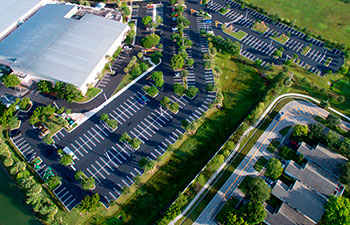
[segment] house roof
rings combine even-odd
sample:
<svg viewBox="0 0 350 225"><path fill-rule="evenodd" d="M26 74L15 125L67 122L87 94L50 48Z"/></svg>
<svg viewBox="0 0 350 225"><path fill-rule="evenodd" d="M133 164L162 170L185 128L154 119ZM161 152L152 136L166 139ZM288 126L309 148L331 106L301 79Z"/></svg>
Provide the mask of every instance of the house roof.
<svg viewBox="0 0 350 225"><path fill-rule="evenodd" d="M315 149L311 149L313 148L304 143L303 143L298 147L298 152L304 155L308 160L313 162L324 169L338 177L341 172L341 171L340 167L346 163L347 159L341 155L330 150L322 145L318 145Z"/></svg>
<svg viewBox="0 0 350 225"><path fill-rule="evenodd" d="M74 5L58 4L48 4L40 9L39 11L0 43L0 59L7 59L11 61L11 68L15 71L33 75L39 78L70 83L78 87L82 85L96 66L103 58L112 45L127 29L127 25L113 20L90 14L86 14L80 19L70 18L78 8Z"/></svg>
<svg viewBox="0 0 350 225"><path fill-rule="evenodd" d="M266 210L266 217L265 222L271 225L312 225L316 223L314 222L313 222L305 217L294 209L286 204L287 203L282 203L282 204L276 213L272 213L268 210Z"/></svg>
<svg viewBox="0 0 350 225"><path fill-rule="evenodd" d="M35 7L38 3L42 1L43 0L0 0L0 6L1 4L0 11L0 33L2 32L6 29L11 25L16 22L24 15L29 11Z"/></svg>
<svg viewBox="0 0 350 225"><path fill-rule="evenodd" d="M328 197L333 194L335 190L338 186L338 182L336 177L332 174L324 170L320 167L310 161L303 167L293 161L290 161L285 170L285 173L297 179L303 183L311 187L311 188Z"/></svg>
<svg viewBox="0 0 350 225"><path fill-rule="evenodd" d="M297 210L305 216L311 220L316 223L320 220L324 212L324 206L328 200L326 198L314 191L310 188L298 181L291 187L289 187L285 184L279 180L273 188L272 190L272 194L281 200Z"/></svg>

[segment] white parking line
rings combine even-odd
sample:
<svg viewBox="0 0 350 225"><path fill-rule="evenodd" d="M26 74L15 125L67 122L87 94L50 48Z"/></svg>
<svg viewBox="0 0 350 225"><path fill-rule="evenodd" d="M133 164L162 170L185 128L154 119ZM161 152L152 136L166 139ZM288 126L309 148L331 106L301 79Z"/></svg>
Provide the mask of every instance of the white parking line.
<svg viewBox="0 0 350 225"><path fill-rule="evenodd" d="M99 143L101 142L94 136L96 135L93 135L89 130L87 131L90 136L91 134L91 138L92 137Z"/></svg>
<svg viewBox="0 0 350 225"><path fill-rule="evenodd" d="M103 167L105 166L101 166L101 165L96 159L95 163L101 168L100 171L102 169L109 177L110 173Z"/></svg>
<svg viewBox="0 0 350 225"><path fill-rule="evenodd" d="M97 168L92 164L91 163L91 167L96 171L95 176L97 172L103 179L107 179L106 178L103 174L101 174Z"/></svg>
<svg viewBox="0 0 350 225"><path fill-rule="evenodd" d="M96 124L95 125L104 135L108 137L108 134L101 128Z"/></svg>
<svg viewBox="0 0 350 225"><path fill-rule="evenodd" d="M103 141L104 139L105 138L101 135L100 134L100 133L96 131L92 126L91 128Z"/></svg>
<svg viewBox="0 0 350 225"><path fill-rule="evenodd" d="M108 163L101 157L99 157L100 159L104 164L105 165L113 172L114 172L114 169L108 164L110 163Z"/></svg>

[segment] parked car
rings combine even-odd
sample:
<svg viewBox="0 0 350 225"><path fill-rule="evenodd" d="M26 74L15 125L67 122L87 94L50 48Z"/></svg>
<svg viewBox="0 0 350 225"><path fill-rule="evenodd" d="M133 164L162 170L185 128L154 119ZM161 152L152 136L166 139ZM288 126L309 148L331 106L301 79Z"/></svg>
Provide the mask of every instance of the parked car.
<svg viewBox="0 0 350 225"><path fill-rule="evenodd" d="M181 76L181 73L180 72L176 72L175 75L176 76Z"/></svg>
<svg viewBox="0 0 350 225"><path fill-rule="evenodd" d="M281 116L285 115L284 114L283 112L279 112L276 117L275 119L278 120L280 120Z"/></svg>
<svg viewBox="0 0 350 225"><path fill-rule="evenodd" d="M173 31L177 31L179 29L177 27L173 27L172 30Z"/></svg>

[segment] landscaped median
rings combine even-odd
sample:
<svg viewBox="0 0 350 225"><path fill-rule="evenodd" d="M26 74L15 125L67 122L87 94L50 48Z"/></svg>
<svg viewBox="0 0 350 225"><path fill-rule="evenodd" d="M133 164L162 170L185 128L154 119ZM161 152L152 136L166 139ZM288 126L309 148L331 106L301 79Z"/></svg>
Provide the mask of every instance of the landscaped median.
<svg viewBox="0 0 350 225"><path fill-rule="evenodd" d="M251 29L259 33L264 34L268 29L269 31L269 27L264 23L266 22L258 20L254 23L253 24Z"/></svg>
<svg viewBox="0 0 350 225"><path fill-rule="evenodd" d="M328 67L331 63L333 59L330 57L329 56L324 64L324 65Z"/></svg>
<svg viewBox="0 0 350 225"><path fill-rule="evenodd" d="M310 46L306 46L302 49L301 54L306 55L307 55L307 54L311 49L311 47Z"/></svg>
<svg viewBox="0 0 350 225"><path fill-rule="evenodd" d="M233 30L233 25L229 25L228 28L226 24L225 24L223 25L222 26L222 31L227 34L231 36L240 41L245 37L247 36L247 33L241 30L240 30L236 32L233 31L232 28Z"/></svg>
<svg viewBox="0 0 350 225"><path fill-rule="evenodd" d="M271 40L272 39L277 42L281 44L282 45L284 45L289 39L289 37L283 33L282 35L278 36L271 36Z"/></svg>

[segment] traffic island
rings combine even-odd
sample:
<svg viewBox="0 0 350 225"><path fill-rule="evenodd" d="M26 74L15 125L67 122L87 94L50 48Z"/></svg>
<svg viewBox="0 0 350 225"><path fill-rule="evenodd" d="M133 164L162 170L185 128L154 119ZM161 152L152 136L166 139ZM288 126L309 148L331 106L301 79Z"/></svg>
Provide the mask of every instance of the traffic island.
<svg viewBox="0 0 350 225"><path fill-rule="evenodd" d="M257 20L253 25L251 29L259 33L264 34L267 30L268 32L269 28L265 23L264 21Z"/></svg>
<svg viewBox="0 0 350 225"><path fill-rule="evenodd" d="M235 31L237 32L233 31L233 25L231 25L227 27L226 23L225 25L222 25L222 31L227 34L231 36L239 41L240 41L246 37L247 35L247 33L241 30Z"/></svg>
<svg viewBox="0 0 350 225"><path fill-rule="evenodd" d="M282 45L284 45L289 39L289 37L283 33L282 35L278 36L271 36L271 39L281 44Z"/></svg>

